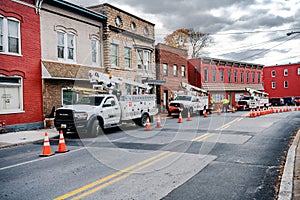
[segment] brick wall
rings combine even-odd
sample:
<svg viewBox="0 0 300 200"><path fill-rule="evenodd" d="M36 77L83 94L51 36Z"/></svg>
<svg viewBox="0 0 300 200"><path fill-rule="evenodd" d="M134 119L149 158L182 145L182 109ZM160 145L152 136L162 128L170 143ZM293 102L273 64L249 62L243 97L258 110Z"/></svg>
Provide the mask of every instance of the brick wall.
<svg viewBox="0 0 300 200"><path fill-rule="evenodd" d="M14 17L20 20L21 42L21 55L19 56L0 54L0 74L8 76L19 75L23 76L23 104L24 112L20 113L4 114L0 115L0 120L6 120L7 125L14 125L23 124L22 126L26 126L25 124L31 124L43 121L42 106L42 90L41 67L40 61L41 57L40 40L40 17L35 13L35 9L32 7L20 4L10 0L0 0L1 9L0 14L5 17ZM34 1L25 1L34 5Z"/></svg>

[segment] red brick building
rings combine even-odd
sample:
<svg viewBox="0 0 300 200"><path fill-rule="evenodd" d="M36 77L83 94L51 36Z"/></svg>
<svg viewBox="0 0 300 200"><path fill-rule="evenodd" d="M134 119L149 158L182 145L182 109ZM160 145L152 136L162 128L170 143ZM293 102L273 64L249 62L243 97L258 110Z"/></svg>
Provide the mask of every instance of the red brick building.
<svg viewBox="0 0 300 200"><path fill-rule="evenodd" d="M263 70L263 65L248 63L227 60L212 58L196 58L188 60L188 77L189 83L193 85L201 88L206 90L210 93L210 97L213 97L216 103L220 103L223 98L227 98L230 102L230 105L235 105L238 100L242 94L245 94L245 88L248 87L257 90L263 90L262 78Z"/></svg>
<svg viewBox="0 0 300 200"><path fill-rule="evenodd" d="M180 82L184 82L188 83L187 67L187 63L188 51L176 48L160 43L156 45L156 49L157 77L156 79L160 81L165 82L165 84L157 88L157 98L158 104L162 105L162 107L166 108L166 106L169 102L167 101L172 97L174 97L174 95L182 90L181 85L180 87Z"/></svg>
<svg viewBox="0 0 300 200"><path fill-rule="evenodd" d="M40 18L35 9L35 1L33 0L20 1L4 0L0 0L0 31L2 35L0 43L0 120L6 120L7 130L19 130L36 128L40 128L44 126L43 122L42 101L42 90L41 67L40 61L41 57L40 32Z"/></svg>
<svg viewBox="0 0 300 200"><path fill-rule="evenodd" d="M300 65L299 63L297 64L288 64L284 65L268 66L264 67L263 71L264 75L263 79L264 83L265 92L269 93L269 97L271 98L278 97L282 98L285 97L291 97L300 96L300 89L299 85L300 81Z"/></svg>

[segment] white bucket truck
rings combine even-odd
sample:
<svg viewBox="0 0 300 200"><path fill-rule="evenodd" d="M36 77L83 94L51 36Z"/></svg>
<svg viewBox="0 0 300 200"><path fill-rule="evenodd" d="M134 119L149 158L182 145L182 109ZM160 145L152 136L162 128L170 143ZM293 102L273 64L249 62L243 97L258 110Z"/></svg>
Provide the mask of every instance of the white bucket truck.
<svg viewBox="0 0 300 200"><path fill-rule="evenodd" d="M156 99L154 94L131 95L113 94L115 92L114 87L116 83L125 83L130 84L141 90L145 90L150 89L148 85L135 82L134 81L121 78L113 77L103 73L91 70L89 71L90 83L96 83L93 89L71 88L72 91L84 94L72 105L66 105L56 110L54 123L57 130L62 130L65 135L68 132L74 132L86 134L95 137L101 133L102 129L118 126L125 122L132 121L141 126L145 126L148 119L150 120L153 116L158 113L158 109L156 105Z"/></svg>

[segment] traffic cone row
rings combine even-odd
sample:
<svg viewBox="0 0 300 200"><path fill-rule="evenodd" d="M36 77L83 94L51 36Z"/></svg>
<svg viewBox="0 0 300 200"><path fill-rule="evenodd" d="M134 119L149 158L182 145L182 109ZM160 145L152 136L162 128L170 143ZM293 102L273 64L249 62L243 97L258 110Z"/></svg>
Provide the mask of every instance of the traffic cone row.
<svg viewBox="0 0 300 200"><path fill-rule="evenodd" d="M275 113L289 112L293 111L292 107L290 106L286 106L284 107L276 108L272 107L267 109L260 110L260 108L256 109L258 110L252 109L251 108L249 116L250 118L254 117L268 114ZM299 110L300 112L300 106L295 106L294 109L294 111L298 111Z"/></svg>
<svg viewBox="0 0 300 200"><path fill-rule="evenodd" d="M47 131L44 136L44 141L42 153L38 156L43 157L45 157L55 155L53 154L51 149L49 137ZM63 133L64 132L60 131L60 136L59 141L58 148L56 152L57 153L63 153L68 152L65 142L64 138Z"/></svg>

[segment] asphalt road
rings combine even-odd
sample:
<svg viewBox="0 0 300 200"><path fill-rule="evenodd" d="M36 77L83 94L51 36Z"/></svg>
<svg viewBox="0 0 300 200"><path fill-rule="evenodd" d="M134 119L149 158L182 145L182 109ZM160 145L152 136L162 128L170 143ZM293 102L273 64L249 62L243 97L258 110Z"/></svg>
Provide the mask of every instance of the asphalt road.
<svg viewBox="0 0 300 200"><path fill-rule="evenodd" d="M248 112L238 112L219 115L213 114L205 118L193 115L191 122L183 118L183 123L177 123L177 118L165 119L161 120L163 128L158 130L153 123L150 131L130 125L108 131L103 135L96 138L86 138L82 139L72 135L65 138L69 152L44 158L37 156L42 152L43 143L37 143L14 147L0 150L0 199L107 199L274 199L276 195L280 178L280 170L282 165L292 137L300 125L300 112L290 112L266 115L254 118L249 118L244 116ZM53 139L50 144L53 150L57 148L58 139Z"/></svg>

